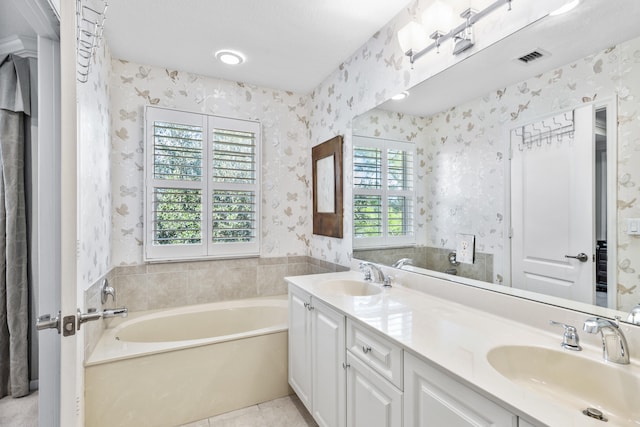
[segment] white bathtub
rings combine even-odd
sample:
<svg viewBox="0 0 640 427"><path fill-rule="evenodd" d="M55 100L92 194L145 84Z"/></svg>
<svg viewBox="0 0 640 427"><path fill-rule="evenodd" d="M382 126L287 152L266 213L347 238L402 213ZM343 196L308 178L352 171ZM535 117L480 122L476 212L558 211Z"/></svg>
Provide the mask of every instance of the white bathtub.
<svg viewBox="0 0 640 427"><path fill-rule="evenodd" d="M106 329L85 365L85 417L87 426L175 426L288 395L287 372L287 302L285 297L250 299L199 305L146 313L132 313L129 318Z"/></svg>

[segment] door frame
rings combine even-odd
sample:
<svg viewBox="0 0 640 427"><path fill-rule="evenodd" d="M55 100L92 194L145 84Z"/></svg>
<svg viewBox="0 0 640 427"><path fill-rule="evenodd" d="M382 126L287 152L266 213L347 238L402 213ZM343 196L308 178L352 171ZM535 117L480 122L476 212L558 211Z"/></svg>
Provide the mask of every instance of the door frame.
<svg viewBox="0 0 640 427"><path fill-rule="evenodd" d="M511 129L539 121L567 112L572 111L580 107L591 105L595 120L595 111L606 107L607 114L607 244L613 251L607 253L607 284L614 284L614 292L610 292L608 286L607 299L608 308L617 310L617 180L617 161L618 157L617 144L617 135L618 131L617 120L617 94L599 100L576 105L569 109L558 110L551 113L531 117L512 122L503 132L503 138L508 161L504 163L504 186L505 190L504 197L505 203L504 220L505 226L503 236L504 243L503 264L503 284L512 288L512 233L513 235L511 208L511 162L513 155L511 144ZM595 251L595 241L593 247Z"/></svg>
<svg viewBox="0 0 640 427"><path fill-rule="evenodd" d="M61 2L60 25L60 67L61 109L60 191L61 202L60 211L60 273L61 316L76 316L83 290L78 288L77 263L79 253L77 220L78 214L78 149L76 59L76 0L65 0ZM83 341L80 333L61 338L60 367L60 426L79 427L83 425L84 405L83 380Z"/></svg>

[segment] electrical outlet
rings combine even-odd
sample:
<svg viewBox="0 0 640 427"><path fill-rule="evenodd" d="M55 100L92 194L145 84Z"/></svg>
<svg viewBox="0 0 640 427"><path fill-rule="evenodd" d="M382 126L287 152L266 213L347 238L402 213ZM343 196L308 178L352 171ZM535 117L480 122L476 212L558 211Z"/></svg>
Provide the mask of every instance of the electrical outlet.
<svg viewBox="0 0 640 427"><path fill-rule="evenodd" d="M627 235L640 235L640 218L627 218L626 221L627 230L626 231Z"/></svg>

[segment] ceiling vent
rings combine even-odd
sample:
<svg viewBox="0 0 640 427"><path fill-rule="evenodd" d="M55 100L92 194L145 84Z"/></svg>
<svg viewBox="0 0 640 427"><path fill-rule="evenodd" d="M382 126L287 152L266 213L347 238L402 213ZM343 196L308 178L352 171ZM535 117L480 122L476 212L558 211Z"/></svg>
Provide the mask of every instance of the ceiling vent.
<svg viewBox="0 0 640 427"><path fill-rule="evenodd" d="M547 58L552 55L544 49L536 48L530 52L518 58L514 58L513 61L514 61L521 65L529 65L533 62L537 63L541 60Z"/></svg>
<svg viewBox="0 0 640 427"><path fill-rule="evenodd" d="M518 58L521 61L527 64L531 62L544 56L543 55L543 54L538 51L534 51L529 53Z"/></svg>

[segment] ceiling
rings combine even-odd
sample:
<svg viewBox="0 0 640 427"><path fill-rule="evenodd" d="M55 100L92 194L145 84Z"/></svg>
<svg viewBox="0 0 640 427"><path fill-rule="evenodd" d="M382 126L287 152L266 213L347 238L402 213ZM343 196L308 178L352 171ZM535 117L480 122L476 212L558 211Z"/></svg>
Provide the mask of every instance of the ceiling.
<svg viewBox="0 0 640 427"><path fill-rule="evenodd" d="M615 7L608 0L583 0L577 8L566 14L554 17L548 16L468 58L411 89L409 97L402 101L388 101L379 107L383 109L418 116L428 116L530 78L547 71L575 61L624 41L640 36L640 27L637 22L640 15L640 0L615 0ZM545 53L544 57L525 65L515 59L536 49L542 49ZM514 1L513 8L518 7Z"/></svg>
<svg viewBox="0 0 640 427"><path fill-rule="evenodd" d="M0 0L0 40L4 39L11 36L25 36L34 37L37 35L29 23L15 6L12 0Z"/></svg>
<svg viewBox="0 0 640 427"><path fill-rule="evenodd" d="M408 4L409 0L137 0L109 0L105 30L105 36L114 58L179 70L267 87L307 93L314 89L372 36ZM222 64L214 58L214 53L222 48L240 51L246 55L246 62L235 67Z"/></svg>

